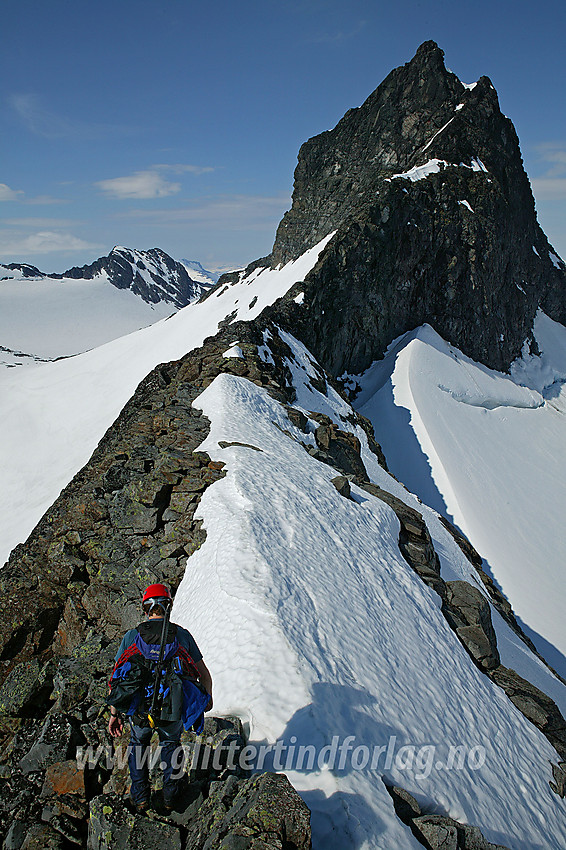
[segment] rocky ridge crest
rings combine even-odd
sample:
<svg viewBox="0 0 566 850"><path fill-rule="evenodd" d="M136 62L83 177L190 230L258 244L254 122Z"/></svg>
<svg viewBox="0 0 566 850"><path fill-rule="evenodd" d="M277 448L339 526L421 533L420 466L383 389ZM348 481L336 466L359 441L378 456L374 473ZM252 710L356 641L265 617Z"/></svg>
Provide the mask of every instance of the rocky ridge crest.
<svg viewBox="0 0 566 850"><path fill-rule="evenodd" d="M325 369L335 376L359 373L383 355L391 340L427 322L443 337L475 360L505 372L531 337L534 318L539 306L554 320L566 323L566 265L558 259L537 221L534 201L512 122L501 113L496 92L487 76L468 86L445 68L442 50L432 41L423 43L410 63L392 71L361 107L349 110L335 128L310 139L300 148L291 209L281 220L269 262L273 267L297 257L332 231L336 233L307 278L301 307L292 304L293 291L273 312L310 349Z"/></svg>

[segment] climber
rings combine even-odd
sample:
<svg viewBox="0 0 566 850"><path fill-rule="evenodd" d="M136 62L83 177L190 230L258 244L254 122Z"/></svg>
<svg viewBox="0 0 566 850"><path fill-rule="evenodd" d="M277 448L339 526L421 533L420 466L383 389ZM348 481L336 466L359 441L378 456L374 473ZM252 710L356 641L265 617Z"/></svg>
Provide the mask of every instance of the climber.
<svg viewBox="0 0 566 850"><path fill-rule="evenodd" d="M212 709L212 678L193 637L186 629L168 621L173 598L164 584L152 584L143 593L142 609L147 619L124 635L116 656L107 701L110 706L109 733L113 738L121 736L124 726L122 714L128 715L130 727L130 745L128 759L131 781L130 800L137 812L144 812L150 804L149 763L149 747L154 728L159 734L163 772L163 806L167 814L173 810L179 787L179 769L182 765L181 734L183 727L200 732L203 722L203 712Z"/></svg>

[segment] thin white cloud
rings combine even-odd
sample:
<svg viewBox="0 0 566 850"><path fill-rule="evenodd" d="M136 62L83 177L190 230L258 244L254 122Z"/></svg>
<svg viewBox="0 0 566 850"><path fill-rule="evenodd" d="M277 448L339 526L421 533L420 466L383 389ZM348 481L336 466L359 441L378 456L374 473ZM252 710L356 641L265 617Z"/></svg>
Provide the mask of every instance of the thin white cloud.
<svg viewBox="0 0 566 850"><path fill-rule="evenodd" d="M541 160L547 167L542 175L531 179L532 190L537 200L566 200L566 144L558 142L540 144L537 148Z"/></svg>
<svg viewBox="0 0 566 850"><path fill-rule="evenodd" d="M63 138L86 139L95 139L118 134L127 134L133 132L135 128L122 126L87 122L61 115L45 107L37 95L30 93L16 93L9 97L8 102L18 117L30 132L41 137L53 139Z"/></svg>
<svg viewBox="0 0 566 850"><path fill-rule="evenodd" d="M230 195L228 196L202 197L194 200L190 205L175 209L149 210L136 209L128 211L124 217L138 220L152 226L182 224L186 222L202 225L212 229L245 230L271 230L281 217L282 213L290 207L290 198L286 196L262 196Z"/></svg>
<svg viewBox="0 0 566 850"><path fill-rule="evenodd" d="M24 194L22 190L14 190L10 188L7 184L0 183L0 201L11 201L20 200L22 195Z"/></svg>
<svg viewBox="0 0 566 850"><path fill-rule="evenodd" d="M118 199L152 199L170 196L179 192L181 188L180 182L173 182L163 175L163 171L178 175L189 173L199 175L213 171L212 167L205 167L178 163L176 164L158 164L128 176L108 179L94 183L107 197Z"/></svg>
<svg viewBox="0 0 566 850"><path fill-rule="evenodd" d="M70 253L88 250L97 250L100 246L89 243L69 233L46 230L42 230L31 234L26 234L16 231L0 231L0 257L21 257L26 258L31 256L42 255L59 252L64 253Z"/></svg>
<svg viewBox="0 0 566 850"><path fill-rule="evenodd" d="M155 170L138 171L129 176L108 179L96 182L95 185L108 197L119 199L148 199L165 197L179 192L181 188L180 183L176 183L166 180Z"/></svg>

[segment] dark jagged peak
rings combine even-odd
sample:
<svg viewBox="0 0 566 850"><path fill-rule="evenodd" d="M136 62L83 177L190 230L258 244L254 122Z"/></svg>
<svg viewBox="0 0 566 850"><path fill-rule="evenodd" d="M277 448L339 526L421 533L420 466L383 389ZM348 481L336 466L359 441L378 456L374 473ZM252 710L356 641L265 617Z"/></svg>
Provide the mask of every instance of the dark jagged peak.
<svg viewBox="0 0 566 850"><path fill-rule="evenodd" d="M467 86L445 67L443 51L432 41L426 41L410 62L392 71L361 107L349 110L334 129L312 138L301 147L295 175L293 207L280 223L273 250L273 258L276 263L295 258L345 221L356 209L373 200L380 182L385 177L404 172L441 154L442 159L470 165L474 158L487 158L486 166L500 175L511 161L515 161L515 171L522 169L517 137L510 121L501 114L495 89L488 78L483 76L474 86ZM522 190L531 194L525 176Z"/></svg>
<svg viewBox="0 0 566 850"><path fill-rule="evenodd" d="M163 302L169 303L180 309L197 300L214 285L214 280L196 272L193 279L184 263L175 260L159 248L155 248L145 251L115 246L108 256L102 257L89 264L79 267L73 267L62 273L44 273L34 266L23 263L12 263L6 266L0 265L0 279L43 279L60 280L69 278L75 280L89 280L105 277L109 283L119 289L129 289L147 303L152 304Z"/></svg>
<svg viewBox="0 0 566 850"><path fill-rule="evenodd" d="M50 275L56 278L91 279L106 274L110 283L120 289L129 289L148 303L170 302L180 309L197 299L209 288L205 283L193 280L183 264L175 260L159 248L143 251L115 246L108 256L100 258L90 265L72 268L60 275Z"/></svg>
<svg viewBox="0 0 566 850"><path fill-rule="evenodd" d="M336 127L307 141L300 149L291 208L279 225L271 257L272 266L296 258L332 232L336 232L307 279L304 306L286 308L293 330L331 374L358 373L382 356L389 343L404 332L426 323L473 359L505 371L531 337L534 317L539 306L556 321L566 323L566 266L559 260L537 222L534 201L513 124L500 110L497 94L488 76L467 85L445 67L442 50L432 41L424 42L410 62L392 71L360 107L349 110Z"/></svg>

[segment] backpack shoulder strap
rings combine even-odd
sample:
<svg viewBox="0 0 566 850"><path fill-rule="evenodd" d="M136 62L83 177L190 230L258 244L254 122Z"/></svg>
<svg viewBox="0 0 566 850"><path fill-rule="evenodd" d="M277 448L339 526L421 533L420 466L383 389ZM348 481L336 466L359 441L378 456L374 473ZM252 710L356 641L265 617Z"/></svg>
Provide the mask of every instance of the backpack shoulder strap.
<svg viewBox="0 0 566 850"><path fill-rule="evenodd" d="M133 656L137 654L141 654L136 644L137 643L132 643L124 650L122 654L115 663L114 667L113 667L109 683L109 688L116 671L116 670L124 664Z"/></svg>
<svg viewBox="0 0 566 850"><path fill-rule="evenodd" d="M177 654L181 662L183 675L184 674L198 681L200 679L200 675L194 661L186 648L180 645L178 645Z"/></svg>

